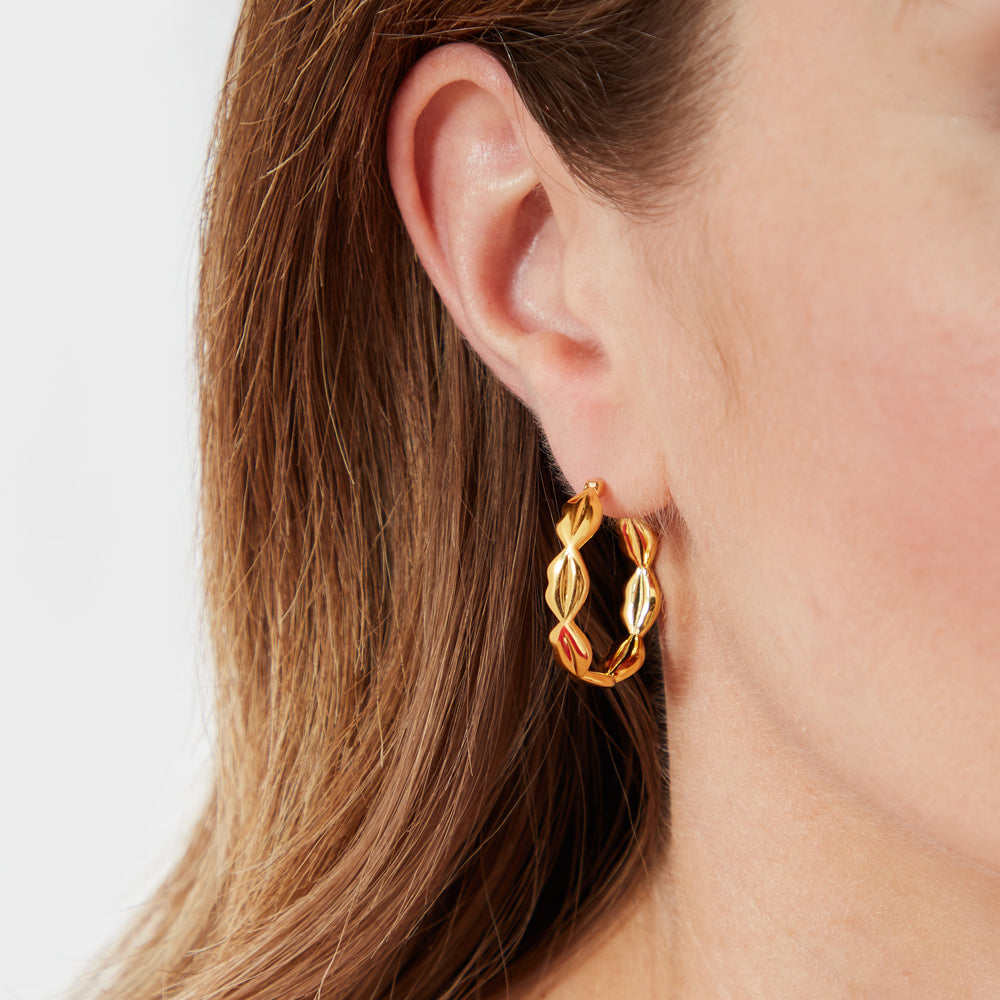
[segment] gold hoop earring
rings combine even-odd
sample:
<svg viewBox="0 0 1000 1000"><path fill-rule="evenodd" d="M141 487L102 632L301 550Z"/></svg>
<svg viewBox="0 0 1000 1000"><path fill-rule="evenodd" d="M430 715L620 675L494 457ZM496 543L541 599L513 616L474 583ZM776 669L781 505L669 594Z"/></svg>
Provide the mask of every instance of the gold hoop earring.
<svg viewBox="0 0 1000 1000"><path fill-rule="evenodd" d="M590 587L590 577L579 550L598 531L604 514L600 498L603 488L602 481L592 480L564 505L556 530L564 549L548 564L546 602L558 620L549 637L557 659L575 677L602 687L609 687L637 672L645 660L644 637L656 619L662 599L660 589L652 569L652 563L657 547L657 538L646 524L636 519L622 518L616 522L624 551L637 567L626 586L622 617L629 634L598 669L592 669L593 651L589 640L573 619L585 603Z"/></svg>

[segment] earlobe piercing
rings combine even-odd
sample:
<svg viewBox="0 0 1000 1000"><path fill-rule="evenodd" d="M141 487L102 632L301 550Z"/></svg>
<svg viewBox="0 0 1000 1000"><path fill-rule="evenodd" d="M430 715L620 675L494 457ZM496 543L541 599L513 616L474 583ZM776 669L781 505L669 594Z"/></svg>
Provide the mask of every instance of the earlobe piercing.
<svg viewBox="0 0 1000 1000"><path fill-rule="evenodd" d="M645 660L644 637L656 619L663 598L651 566L657 547L657 538L646 524L636 519L622 518L616 522L623 549L637 568L626 585L622 616L629 634L598 669L592 669L593 651L589 640L573 619L585 603L590 587L589 575L579 550L600 528L603 512L600 497L604 483L594 479L564 505L556 530L564 549L548 564L546 602L558 620L549 635L557 659L575 677L599 686L609 687L637 672Z"/></svg>

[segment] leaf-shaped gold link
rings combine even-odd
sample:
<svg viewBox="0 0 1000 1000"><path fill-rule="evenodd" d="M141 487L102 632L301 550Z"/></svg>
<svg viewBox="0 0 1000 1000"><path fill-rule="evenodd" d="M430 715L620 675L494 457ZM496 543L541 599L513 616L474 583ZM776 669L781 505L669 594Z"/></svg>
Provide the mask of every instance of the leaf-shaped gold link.
<svg viewBox="0 0 1000 1000"><path fill-rule="evenodd" d="M575 550L568 549L563 552L563 557L555 572L552 599L550 605L559 619L564 620L573 618L581 609L589 592L589 575L581 558Z"/></svg>
<svg viewBox="0 0 1000 1000"><path fill-rule="evenodd" d="M651 626L656 616L659 603L658 589L649 569L639 567L628 582L625 589L625 598L622 610L622 618L630 634L644 636Z"/></svg>
<svg viewBox="0 0 1000 1000"><path fill-rule="evenodd" d="M589 640L573 620L585 602L590 586L589 575L578 549L595 534L601 523L603 509L600 499L602 484L598 481L593 481L563 506L556 531L565 548L548 564L546 602L559 621L548 635L558 660L569 672L589 683L607 688L636 672L643 664L645 657L643 638L655 621L662 599L652 566L657 547L657 540L651 529L641 521L625 518L619 520L618 527L623 549L637 568L626 586L622 617L630 633L601 666L599 670L592 669L593 653Z"/></svg>
<svg viewBox="0 0 1000 1000"><path fill-rule="evenodd" d="M607 673L611 675L618 681L626 678L637 672L644 662L645 656L644 644L641 637L637 635L629 635L618 647L606 663Z"/></svg>
<svg viewBox="0 0 1000 1000"><path fill-rule="evenodd" d="M642 522L632 518L621 518L618 523L618 527L624 551L637 566L645 568L650 567L657 549L657 540L649 527Z"/></svg>
<svg viewBox="0 0 1000 1000"><path fill-rule="evenodd" d="M617 681L617 676L609 673L592 670L588 670L585 674L579 676L585 682L592 685L609 688L614 686Z"/></svg>
<svg viewBox="0 0 1000 1000"><path fill-rule="evenodd" d="M565 547L580 547L592 538L600 526L603 515L603 509L596 489L588 488L567 502L562 509L562 516L557 525L557 534Z"/></svg>
<svg viewBox="0 0 1000 1000"><path fill-rule="evenodd" d="M593 661L592 647L586 636L573 621L565 621L557 624L550 633L549 638L562 665L577 677L586 677Z"/></svg>

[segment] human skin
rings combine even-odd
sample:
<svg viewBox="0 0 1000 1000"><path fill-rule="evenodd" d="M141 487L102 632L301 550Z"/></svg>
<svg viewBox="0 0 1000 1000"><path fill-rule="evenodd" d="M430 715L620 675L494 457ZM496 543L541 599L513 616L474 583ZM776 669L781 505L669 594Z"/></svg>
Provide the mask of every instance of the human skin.
<svg viewBox="0 0 1000 1000"><path fill-rule="evenodd" d="M411 73L396 100L389 135L390 170L401 211L428 272L473 347L536 413L568 481L606 480L605 513L653 517L675 506L657 565L664 592L671 791L671 844L664 863L624 906L607 933L533 989L548 996L793 997L983 997L1000 995L1000 329L1000 3L854 0L756 0L733 8L733 57L719 123L682 198L651 190L648 216L629 217L575 182L528 116L497 64L465 45L437 50Z"/></svg>

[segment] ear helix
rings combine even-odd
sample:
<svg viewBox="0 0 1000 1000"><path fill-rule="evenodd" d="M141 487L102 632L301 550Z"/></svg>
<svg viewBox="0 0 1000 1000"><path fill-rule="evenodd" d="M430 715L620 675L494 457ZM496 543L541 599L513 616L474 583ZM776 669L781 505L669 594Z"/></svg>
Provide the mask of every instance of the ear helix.
<svg viewBox="0 0 1000 1000"><path fill-rule="evenodd" d="M590 586L589 575L579 550L597 532L604 514L600 498L604 484L599 480L592 480L563 506L561 519L557 524L557 534L564 547L548 566L546 601L558 621L549 635L557 661L578 679L603 687L610 687L638 671L645 659L644 637L656 619L662 600L660 589L652 568L658 539L647 525L637 519L623 518L616 522L623 549L637 568L626 585L621 617L629 633L605 661L595 669L592 644L574 620L586 601Z"/></svg>

